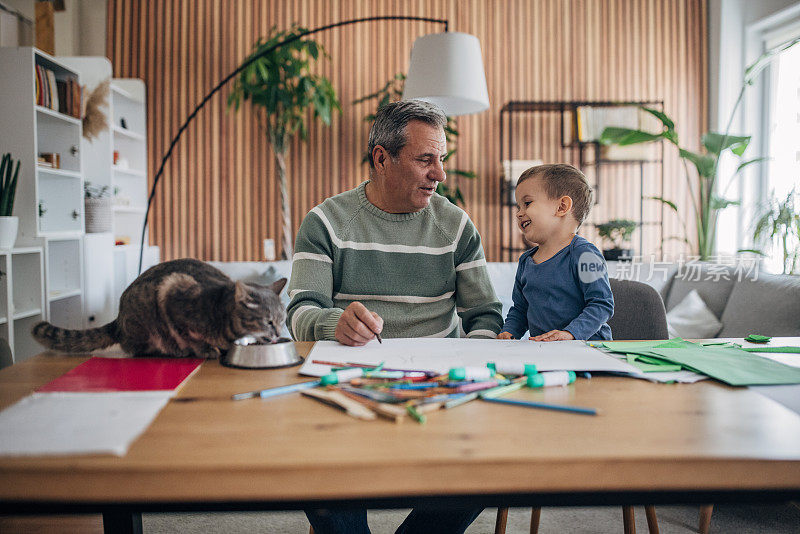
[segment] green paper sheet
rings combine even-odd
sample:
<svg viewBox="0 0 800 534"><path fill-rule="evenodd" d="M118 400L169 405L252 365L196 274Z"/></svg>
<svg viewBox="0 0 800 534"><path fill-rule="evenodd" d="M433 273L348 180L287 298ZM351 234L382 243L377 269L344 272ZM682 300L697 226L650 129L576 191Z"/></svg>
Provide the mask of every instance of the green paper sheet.
<svg viewBox="0 0 800 534"><path fill-rule="evenodd" d="M668 362L664 360L635 354L627 354L627 362L635 366L645 373L652 372L676 372L681 370L681 365Z"/></svg>
<svg viewBox="0 0 800 534"><path fill-rule="evenodd" d="M800 354L800 347L787 346L785 347L749 347L743 348L741 349L748 352L761 353L795 353Z"/></svg>
<svg viewBox="0 0 800 534"><path fill-rule="evenodd" d="M800 384L800 368L788 366L735 347L721 347L713 346L703 347L694 345L694 347L672 348L651 348L652 353L734 386L761 385Z"/></svg>

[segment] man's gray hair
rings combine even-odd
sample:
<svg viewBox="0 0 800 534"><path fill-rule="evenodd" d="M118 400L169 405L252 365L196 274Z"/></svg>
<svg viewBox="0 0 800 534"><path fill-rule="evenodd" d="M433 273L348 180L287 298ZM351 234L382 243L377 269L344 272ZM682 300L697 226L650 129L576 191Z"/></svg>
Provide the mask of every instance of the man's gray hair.
<svg viewBox="0 0 800 534"><path fill-rule="evenodd" d="M419 121L442 128L446 127L447 117L437 106L420 100L409 100L390 103L378 109L376 116L369 133L368 150L370 168L374 170L373 152L374 148L379 145L385 148L392 158L396 157L407 142L406 127L410 121Z"/></svg>

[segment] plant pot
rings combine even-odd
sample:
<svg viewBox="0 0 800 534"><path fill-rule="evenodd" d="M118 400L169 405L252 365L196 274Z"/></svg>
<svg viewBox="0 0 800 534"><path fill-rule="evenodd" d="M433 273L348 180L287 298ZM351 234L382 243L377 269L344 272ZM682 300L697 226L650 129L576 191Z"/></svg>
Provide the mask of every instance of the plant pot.
<svg viewBox="0 0 800 534"><path fill-rule="evenodd" d="M603 257L608 261L631 261L634 254L633 249L624 249L614 248L612 249L607 249L603 251Z"/></svg>
<svg viewBox="0 0 800 534"><path fill-rule="evenodd" d="M92 233L111 232L113 219L112 200L109 196L99 198L85 198L85 233Z"/></svg>
<svg viewBox="0 0 800 534"><path fill-rule="evenodd" d="M0 218L0 249L9 249L13 248L17 236L19 219L15 216L4 216Z"/></svg>

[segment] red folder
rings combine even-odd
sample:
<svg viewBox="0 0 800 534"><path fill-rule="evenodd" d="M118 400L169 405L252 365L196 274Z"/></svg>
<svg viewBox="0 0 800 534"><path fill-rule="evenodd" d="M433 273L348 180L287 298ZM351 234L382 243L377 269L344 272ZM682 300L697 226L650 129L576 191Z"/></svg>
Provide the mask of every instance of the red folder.
<svg viewBox="0 0 800 534"><path fill-rule="evenodd" d="M60 377L39 388L37 392L107 392L130 391L164 391L175 390L192 374L196 371L204 360L183 358L178 359L162 358L117 358L93 357Z"/></svg>

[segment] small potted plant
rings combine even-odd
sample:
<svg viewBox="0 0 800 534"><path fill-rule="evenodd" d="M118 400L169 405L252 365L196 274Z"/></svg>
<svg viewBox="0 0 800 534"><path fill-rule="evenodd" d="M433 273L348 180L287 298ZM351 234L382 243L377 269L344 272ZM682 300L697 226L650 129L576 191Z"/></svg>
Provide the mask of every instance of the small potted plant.
<svg viewBox="0 0 800 534"><path fill-rule="evenodd" d="M16 162L16 168L10 153L6 153L3 157L0 166L0 249L9 249L13 248L17 235L19 221L18 217L12 215L20 164L20 160Z"/></svg>
<svg viewBox="0 0 800 534"><path fill-rule="evenodd" d="M108 232L112 231L112 204L108 185L102 186L96 186L87 181L84 185L85 221L85 229L86 233L95 233Z"/></svg>
<svg viewBox="0 0 800 534"><path fill-rule="evenodd" d="M634 252L632 248L623 248L623 245L628 242L638 225L635 221L624 219L616 219L607 222L595 225L601 238L604 243L610 243L613 248L604 248L603 253L604 258L608 261L630 261Z"/></svg>

